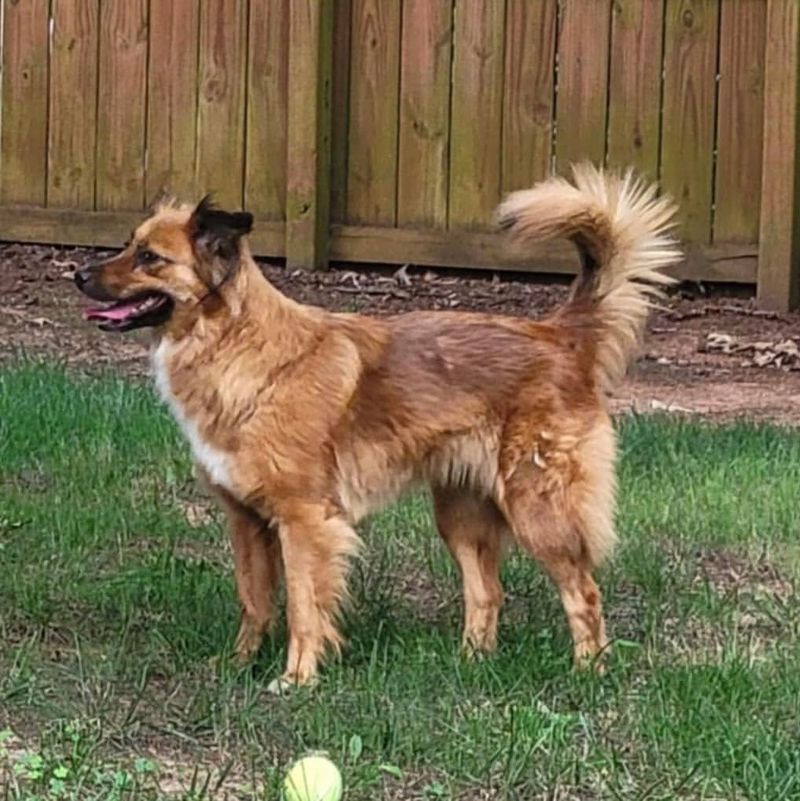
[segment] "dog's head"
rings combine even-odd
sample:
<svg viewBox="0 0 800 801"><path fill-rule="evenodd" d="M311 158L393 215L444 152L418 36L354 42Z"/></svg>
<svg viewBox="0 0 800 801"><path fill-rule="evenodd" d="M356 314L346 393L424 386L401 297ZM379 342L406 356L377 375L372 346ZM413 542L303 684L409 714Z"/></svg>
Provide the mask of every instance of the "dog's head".
<svg viewBox="0 0 800 801"><path fill-rule="evenodd" d="M133 233L129 244L116 256L77 272L74 279L78 288L90 298L111 304L103 307L91 307L84 311L85 320L100 321L100 328L109 331L126 331L143 327L164 325L177 313L191 313L208 299L219 295L220 290L237 270L241 256L241 240L252 228L253 216L245 212L231 213L215 208L207 197L195 207L179 205L173 200L164 199L157 202L152 213Z"/></svg>

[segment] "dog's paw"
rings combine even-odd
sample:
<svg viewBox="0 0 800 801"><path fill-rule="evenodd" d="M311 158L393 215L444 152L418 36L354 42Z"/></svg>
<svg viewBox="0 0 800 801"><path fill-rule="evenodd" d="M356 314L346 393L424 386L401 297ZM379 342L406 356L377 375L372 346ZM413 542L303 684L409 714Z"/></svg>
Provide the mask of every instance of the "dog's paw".
<svg viewBox="0 0 800 801"><path fill-rule="evenodd" d="M274 679L269 683L266 689L267 693L278 696L284 696L301 688L306 689L313 689L318 683L318 678L311 678L304 681L298 681L297 677L284 675Z"/></svg>
<svg viewBox="0 0 800 801"><path fill-rule="evenodd" d="M581 649L580 645L576 648L574 660L574 665L577 670L583 672L593 672L600 676L604 675L606 671L606 660L610 649L608 645L601 648L586 647Z"/></svg>
<svg viewBox="0 0 800 801"><path fill-rule="evenodd" d="M262 631L244 619L240 627L235 641L233 658L236 664L241 667L245 666L254 659L261 645L263 637Z"/></svg>
<svg viewBox="0 0 800 801"><path fill-rule="evenodd" d="M482 662L486 660L491 656L490 652L485 649L475 647L472 643L464 643L461 648L461 654L463 659L472 662Z"/></svg>
<svg viewBox="0 0 800 801"><path fill-rule="evenodd" d="M272 680L268 685L265 691L269 694L279 696L286 695L298 685L281 676Z"/></svg>
<svg viewBox="0 0 800 801"><path fill-rule="evenodd" d="M464 637L461 648L462 656L466 659L472 661L482 661L491 657L496 650L496 638L488 636L481 636L469 635Z"/></svg>

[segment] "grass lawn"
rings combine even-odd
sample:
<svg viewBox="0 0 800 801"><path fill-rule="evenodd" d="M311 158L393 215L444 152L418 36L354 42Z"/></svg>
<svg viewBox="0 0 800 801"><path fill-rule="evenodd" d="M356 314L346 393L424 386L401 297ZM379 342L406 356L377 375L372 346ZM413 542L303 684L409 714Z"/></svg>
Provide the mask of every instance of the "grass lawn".
<svg viewBox="0 0 800 801"><path fill-rule="evenodd" d="M743 424L720 427L672 419L630 418L621 421L620 549L600 577L615 648L604 678L572 672L568 633L555 593L532 562L515 554L503 570L507 596L496 657L472 663L459 656L461 593L453 566L435 535L425 497L414 497L362 526L367 556L352 569L353 608L346 620L349 646L340 662L329 663L318 688L275 699L264 688L282 668L286 634L280 629L251 668L237 669L227 659L238 622L229 550L216 512L194 486L186 446L148 387L116 378L81 378L47 366L20 363L0 371L0 799L272 799L289 761L309 750L325 749L344 771L347 801L386 799L800 799L800 603L793 589L800 562L800 432Z"/></svg>

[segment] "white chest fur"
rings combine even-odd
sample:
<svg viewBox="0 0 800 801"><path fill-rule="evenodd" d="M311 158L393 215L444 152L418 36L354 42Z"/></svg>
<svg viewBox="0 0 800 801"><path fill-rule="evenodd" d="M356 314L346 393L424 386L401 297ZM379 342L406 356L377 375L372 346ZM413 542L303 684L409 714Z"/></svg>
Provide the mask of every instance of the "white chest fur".
<svg viewBox="0 0 800 801"><path fill-rule="evenodd" d="M184 406L173 392L170 380L169 363L174 346L163 338L158 346L152 351L151 358L156 385L162 398L169 406L176 420L190 444L195 460L206 472L212 482L229 490L233 490L230 469L230 460L227 454L205 440L201 434L196 420L189 415Z"/></svg>

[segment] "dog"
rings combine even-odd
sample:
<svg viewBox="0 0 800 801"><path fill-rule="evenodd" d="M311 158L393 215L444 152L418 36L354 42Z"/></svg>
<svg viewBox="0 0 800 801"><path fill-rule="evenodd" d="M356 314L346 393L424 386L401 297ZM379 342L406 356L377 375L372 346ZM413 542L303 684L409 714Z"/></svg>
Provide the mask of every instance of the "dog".
<svg viewBox="0 0 800 801"><path fill-rule="evenodd" d="M414 312L383 318L332 312L296 303L267 282L251 256L246 239L254 223L250 213L222 211L206 198L194 207L163 198L139 226L121 254L77 272L75 282L84 295L110 305L86 309L83 316L109 332L152 328L152 364L156 385L189 442L197 467L226 512L242 616L234 649L239 660L251 659L276 618L275 596L283 573L287 592L288 652L286 670L273 689L313 682L326 651L342 649L337 617L346 596L347 563L360 544L354 525L416 484L427 483L432 490L437 530L461 570L464 604L463 646L472 653L493 651L503 594L498 572L508 543L517 543L544 568L559 592L573 640L575 663L600 665L608 643L595 571L614 546L615 437L605 398L623 376L640 342L649 307L671 280L663 272L682 257L671 235L675 205L628 172L622 175L579 164L571 182L558 176L510 195L498 209L498 223L521 243L566 236L577 245L581 266L566 303L542 321L466 312Z"/></svg>

